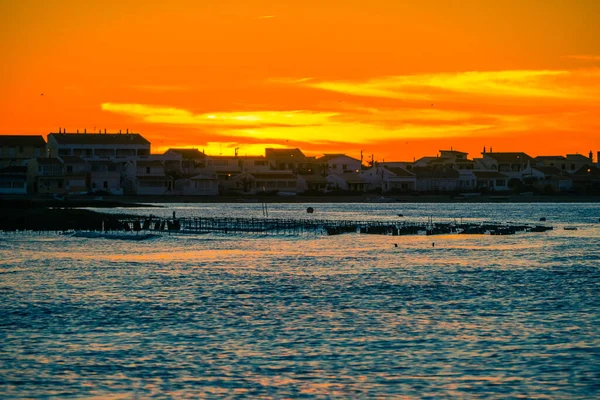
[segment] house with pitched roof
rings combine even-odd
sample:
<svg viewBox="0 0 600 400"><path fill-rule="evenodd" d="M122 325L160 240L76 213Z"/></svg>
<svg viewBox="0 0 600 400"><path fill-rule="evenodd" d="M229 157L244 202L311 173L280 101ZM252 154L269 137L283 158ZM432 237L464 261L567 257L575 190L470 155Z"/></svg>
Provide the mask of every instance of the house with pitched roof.
<svg viewBox="0 0 600 400"><path fill-rule="evenodd" d="M439 150L439 154L436 156L426 156L414 161L411 163L405 163L404 168L411 170L412 167L433 167L437 166L450 167L456 170L470 169L474 169L474 161L468 159L468 153L450 149L452 150Z"/></svg>
<svg viewBox="0 0 600 400"><path fill-rule="evenodd" d="M303 174L312 173L315 169L316 161L315 157L306 157L299 148L286 148L282 149L276 148L265 148L265 157L268 161L272 169L277 170L289 170L296 174Z"/></svg>
<svg viewBox="0 0 600 400"><path fill-rule="evenodd" d="M577 189L595 193L600 193L600 167L592 166L584 166L570 175L573 181L573 187Z"/></svg>
<svg viewBox="0 0 600 400"><path fill-rule="evenodd" d="M326 193L332 191L334 187L332 183L328 181L326 177L318 173L310 174L297 175L299 192L307 192L305 191Z"/></svg>
<svg viewBox="0 0 600 400"><path fill-rule="evenodd" d="M26 166L29 159L39 157L44 157L46 154L46 142L41 135L0 135L0 167L13 166Z"/></svg>
<svg viewBox="0 0 600 400"><path fill-rule="evenodd" d="M533 158L523 152L488 152L484 151L482 154L482 158L475 159L476 165L475 169L499 172L507 176L508 179L518 179L523 181L524 177L523 171L530 165L533 165L535 162Z"/></svg>
<svg viewBox="0 0 600 400"><path fill-rule="evenodd" d="M332 174L360 173L362 169L362 164L360 160L343 154L326 154L321 157L316 158L317 170L325 175Z"/></svg>
<svg viewBox="0 0 600 400"><path fill-rule="evenodd" d="M570 173L557 167L551 166L532 166L524 171L527 181L531 183L536 189L545 189L549 188L555 191L570 191L573 187L573 180Z"/></svg>
<svg viewBox="0 0 600 400"><path fill-rule="evenodd" d="M371 190L371 185L368 179L364 178L363 174L349 172L351 173L334 174L336 173L329 174L326 179L332 186L335 189L352 192L357 192L362 193Z"/></svg>
<svg viewBox="0 0 600 400"><path fill-rule="evenodd" d="M379 189L383 192L408 192L416 190L416 175L404 168L398 167L391 167L384 163L378 163L374 166L363 170L362 177L369 182L369 186L370 190Z"/></svg>
<svg viewBox="0 0 600 400"><path fill-rule="evenodd" d="M188 177L199 174L206 166L207 155L195 148L171 148L166 151L163 158L166 170L171 172L179 176L183 176Z"/></svg>
<svg viewBox="0 0 600 400"><path fill-rule="evenodd" d="M568 154L565 156L541 156L535 157L534 165L544 167L554 167L567 172L572 173L583 167L593 165L593 154L590 150L588 157L578 154Z"/></svg>

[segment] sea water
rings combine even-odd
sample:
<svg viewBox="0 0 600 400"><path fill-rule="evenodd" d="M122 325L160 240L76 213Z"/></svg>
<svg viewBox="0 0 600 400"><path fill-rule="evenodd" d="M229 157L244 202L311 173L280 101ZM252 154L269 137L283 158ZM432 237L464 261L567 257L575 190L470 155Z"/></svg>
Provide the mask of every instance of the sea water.
<svg viewBox="0 0 600 400"><path fill-rule="evenodd" d="M543 216L554 231L500 236L481 235L387 236L353 234L284 236L249 234L166 235L140 242L30 233L0 234L0 398L401 398L518 398L594 398L600 394L600 205L587 204L268 204L268 217L408 221L503 221L537 223ZM220 216L263 217L263 204L171 204L134 210L107 210L118 213L181 217ZM315 214L305 213L308 206L315 208Z"/></svg>

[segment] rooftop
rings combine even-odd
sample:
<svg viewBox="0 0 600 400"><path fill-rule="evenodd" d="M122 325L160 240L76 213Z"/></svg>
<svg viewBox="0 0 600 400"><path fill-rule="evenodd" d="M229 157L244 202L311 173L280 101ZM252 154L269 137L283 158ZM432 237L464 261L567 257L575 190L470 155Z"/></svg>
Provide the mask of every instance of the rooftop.
<svg viewBox="0 0 600 400"><path fill-rule="evenodd" d="M169 152L173 152L181 155L183 159L195 159L206 158L206 155L202 152L195 148L190 149L178 148L169 148L165 154Z"/></svg>
<svg viewBox="0 0 600 400"><path fill-rule="evenodd" d="M93 133L49 133L48 138L53 137L57 144L66 145L129 145L133 144L138 145L150 145L150 142L137 133Z"/></svg>
<svg viewBox="0 0 600 400"><path fill-rule="evenodd" d="M504 163L525 163L529 162L533 160L533 158L523 152L489 152L484 154L484 155L492 158L499 162Z"/></svg>
<svg viewBox="0 0 600 400"><path fill-rule="evenodd" d="M46 147L46 142L42 135L0 135L0 146L21 146L42 147Z"/></svg>
<svg viewBox="0 0 600 400"><path fill-rule="evenodd" d="M413 167L412 172L420 179L457 179L459 176L459 172L451 168L425 167Z"/></svg>
<svg viewBox="0 0 600 400"><path fill-rule="evenodd" d="M292 157L305 158L305 156L300 149L297 148L293 149L285 149L269 148L265 148L265 155L267 158L272 157Z"/></svg>
<svg viewBox="0 0 600 400"><path fill-rule="evenodd" d="M535 157L535 160L543 161L544 160L563 160L567 159L563 156L558 156L539 156Z"/></svg>
<svg viewBox="0 0 600 400"><path fill-rule="evenodd" d="M357 159L340 153L341 154L324 154L323 156L316 159L317 162L328 162L328 161L336 158L343 157L356 161L360 162L361 161Z"/></svg>
<svg viewBox="0 0 600 400"><path fill-rule="evenodd" d="M401 177L413 177L416 175L411 172L403 168L399 167L385 167L387 170L395 174L396 176Z"/></svg>

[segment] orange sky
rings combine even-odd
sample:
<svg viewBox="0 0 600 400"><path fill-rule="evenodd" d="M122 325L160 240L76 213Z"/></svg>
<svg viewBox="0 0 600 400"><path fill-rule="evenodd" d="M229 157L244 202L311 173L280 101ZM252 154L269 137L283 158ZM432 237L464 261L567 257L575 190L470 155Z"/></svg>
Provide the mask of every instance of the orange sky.
<svg viewBox="0 0 600 400"><path fill-rule="evenodd" d="M0 134L44 134L66 127L68 131L101 129L137 131L152 142L153 153L172 147L197 147L211 154L232 155L236 146L241 154L264 154L264 147L300 147L308 156L339 151L358 158L361 150L379 160L408 160L452 147L476 157L484 145L497 151L525 151L533 155L600 151L600 0L453 0L285 1L221 0L217 1L163 0L0 0Z"/></svg>

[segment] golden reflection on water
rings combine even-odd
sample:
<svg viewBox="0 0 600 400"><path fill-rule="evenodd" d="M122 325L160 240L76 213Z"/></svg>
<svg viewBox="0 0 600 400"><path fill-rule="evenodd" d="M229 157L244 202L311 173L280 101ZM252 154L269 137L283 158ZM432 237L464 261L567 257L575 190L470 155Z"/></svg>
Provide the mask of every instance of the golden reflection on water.
<svg viewBox="0 0 600 400"><path fill-rule="evenodd" d="M198 397L322 397L361 398L526 397L593 398L593 378L599 374L593 349L599 347L597 300L599 247L591 229L584 234L558 231L546 235L482 236L451 235L402 237L357 235L291 237L287 238L205 235L160 238L139 243L119 242L100 239L63 238L25 241L4 248L17 251L2 268L2 319L0 345L13 357L2 359L0 373L9 382L2 390L32 398L72 389L91 398ZM32 380L16 385L25 370Z"/></svg>

